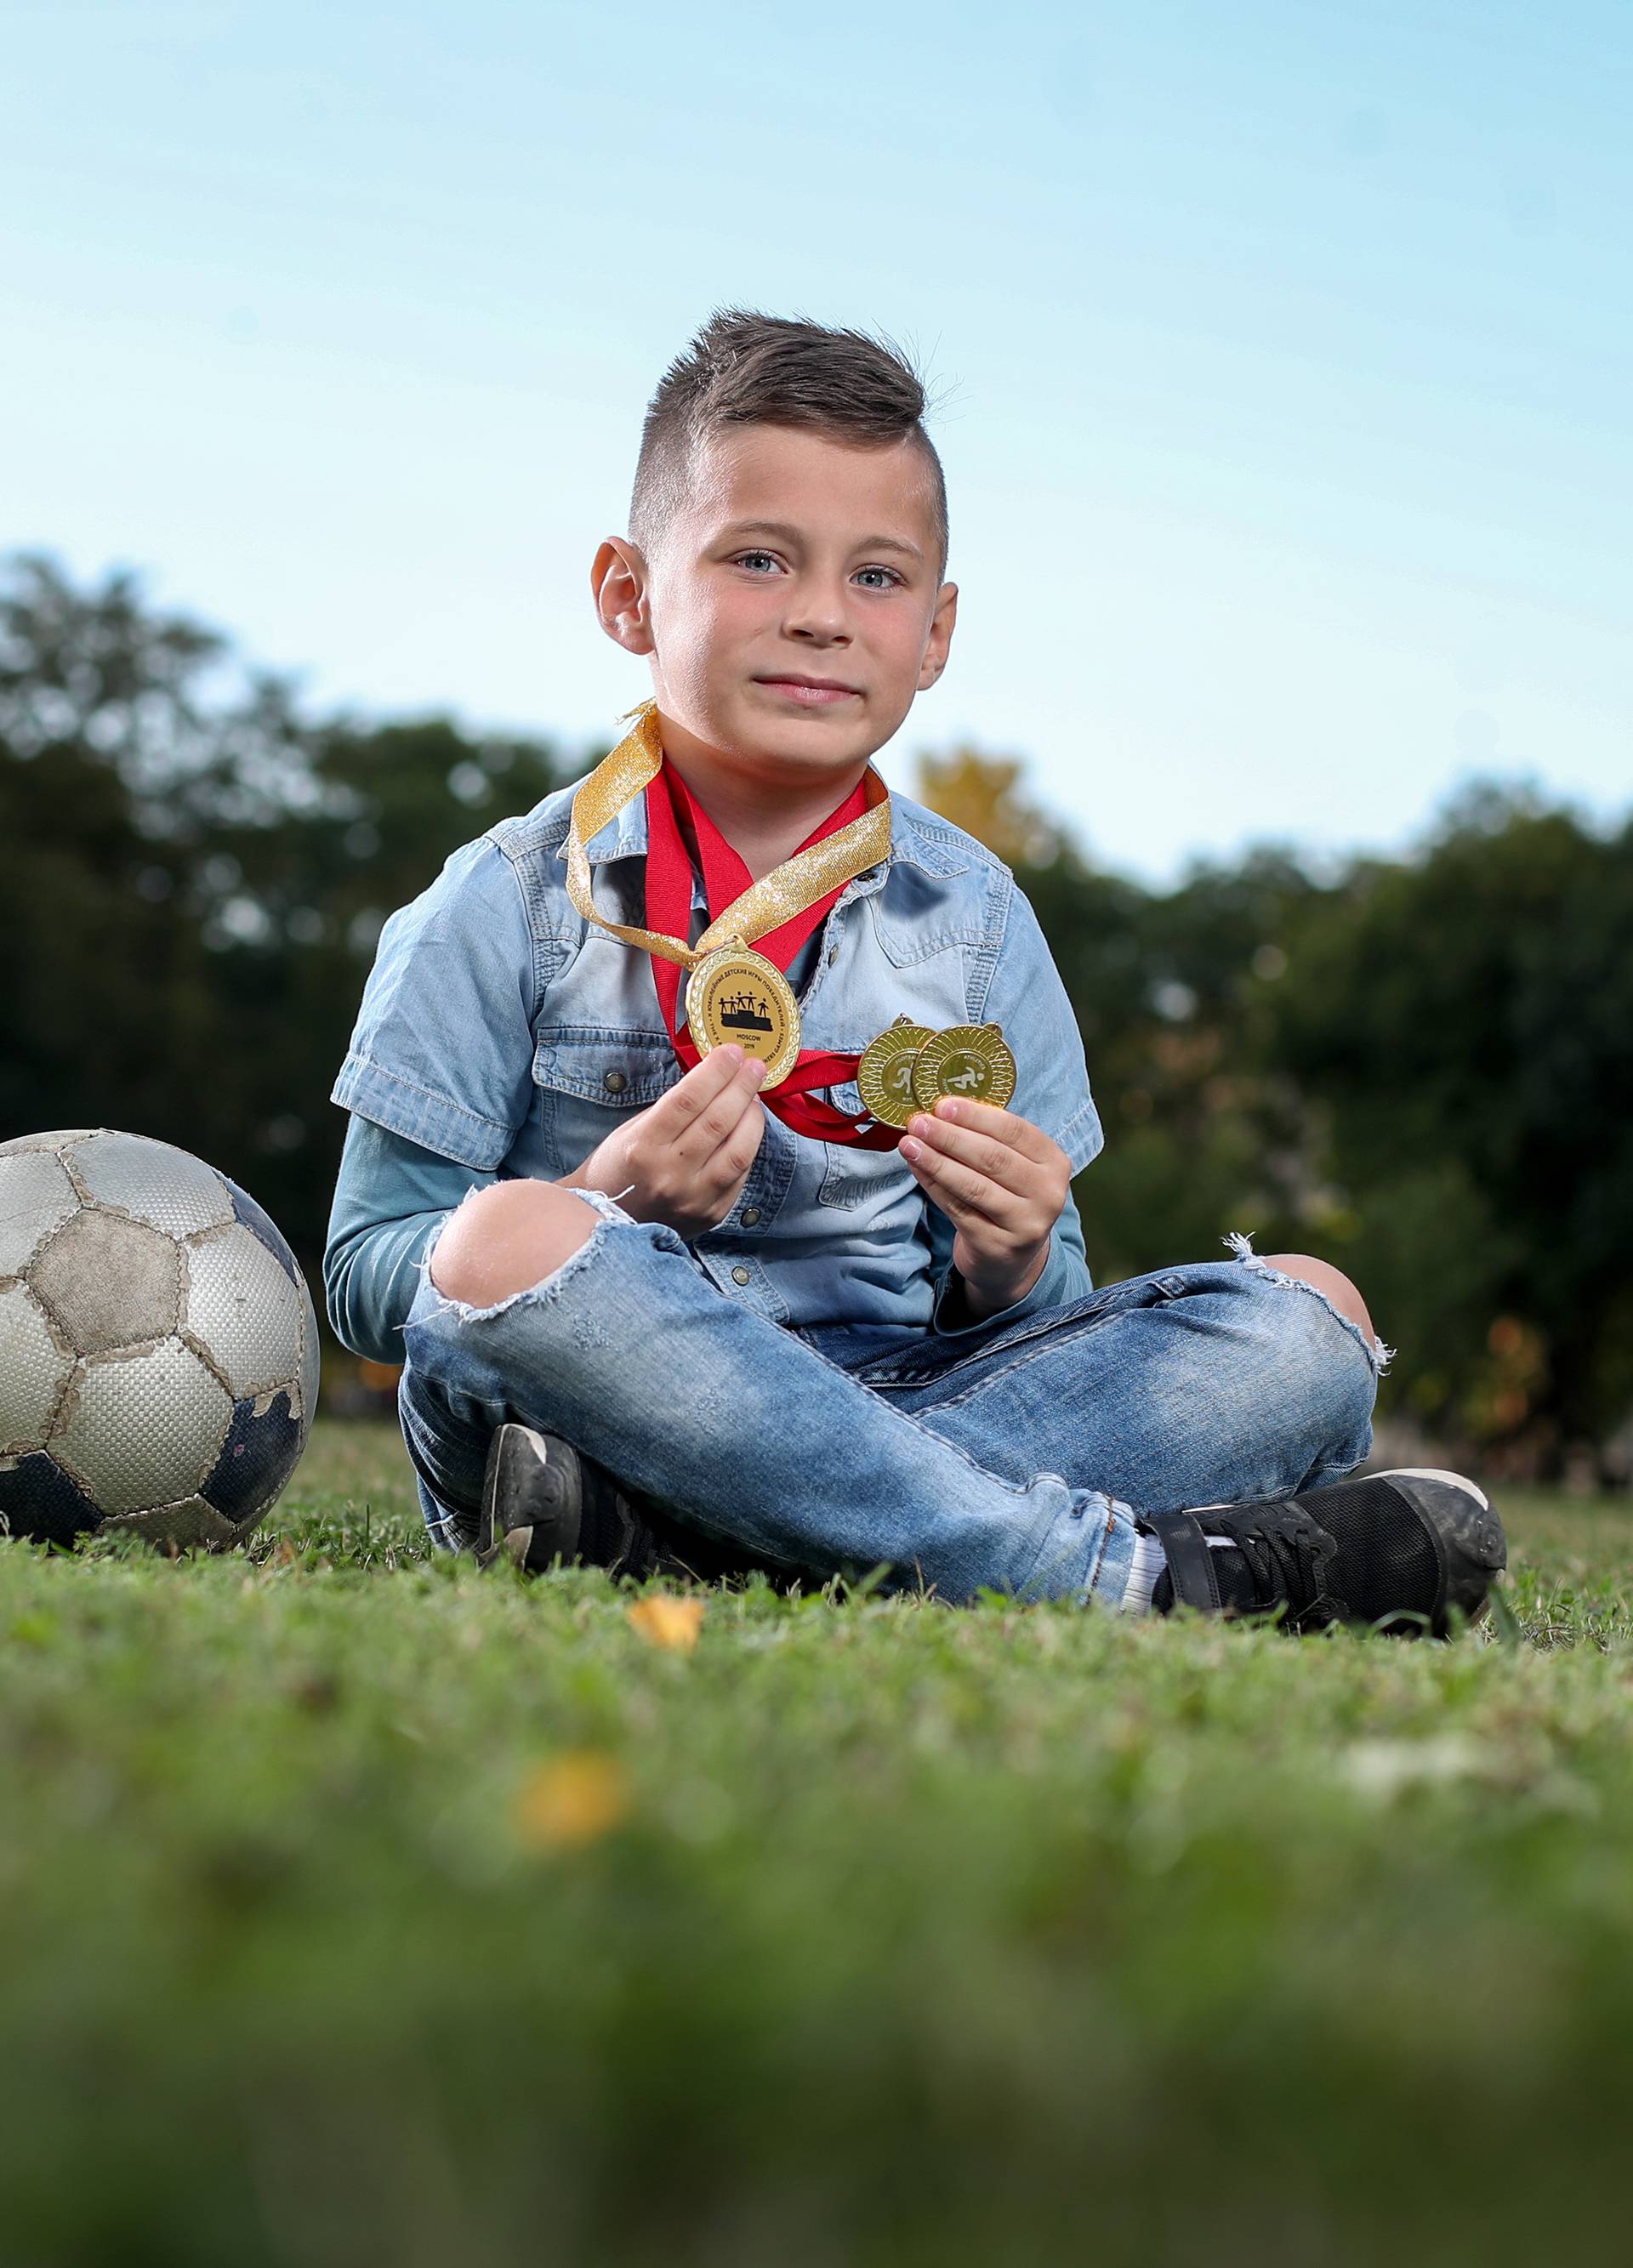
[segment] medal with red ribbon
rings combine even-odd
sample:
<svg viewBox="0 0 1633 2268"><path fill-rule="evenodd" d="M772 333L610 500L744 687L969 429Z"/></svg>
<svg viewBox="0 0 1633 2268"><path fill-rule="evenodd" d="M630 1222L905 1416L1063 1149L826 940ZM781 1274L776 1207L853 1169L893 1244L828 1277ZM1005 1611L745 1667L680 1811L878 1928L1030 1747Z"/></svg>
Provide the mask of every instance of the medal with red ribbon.
<svg viewBox="0 0 1633 2268"><path fill-rule="evenodd" d="M855 1079L861 1057L800 1048L800 1012L785 971L853 879L890 854L890 819L888 789L871 766L851 794L787 860L757 882L664 757L654 703L637 711L632 731L584 782L575 795L567 843L569 897L580 916L651 955L660 1005L678 1058L690 1068L714 1047L735 1042L768 1065L761 1093L767 1107L796 1133L837 1144L890 1149L900 1140L899 1127L843 1112L816 1092ZM645 927L612 922L596 911L591 891L587 843L644 789L648 824ZM697 841L710 920L695 945L684 942L691 911L692 873L681 822L683 814ZM683 1018L680 1000L682 970L688 972Z"/></svg>

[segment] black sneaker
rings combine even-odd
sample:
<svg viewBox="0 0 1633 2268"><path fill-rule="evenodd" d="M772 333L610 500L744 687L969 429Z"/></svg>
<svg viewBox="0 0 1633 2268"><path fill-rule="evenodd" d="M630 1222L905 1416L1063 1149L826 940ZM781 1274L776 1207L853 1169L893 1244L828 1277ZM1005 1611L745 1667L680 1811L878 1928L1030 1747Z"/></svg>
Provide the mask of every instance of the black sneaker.
<svg viewBox="0 0 1633 2268"><path fill-rule="evenodd" d="M1152 1589L1153 1609L1164 1613L1181 1604L1211 1614L1282 1614L1287 1629L1307 1631L1341 1622L1407 1635L1448 1636L1453 1612L1472 1622L1484 1610L1492 1580L1507 1564L1504 1529L1484 1494L1471 1481L1450 1472L1413 1469L1355 1477L1279 1502L1144 1516L1139 1525L1162 1543L1169 1565Z"/></svg>
<svg viewBox="0 0 1633 2268"><path fill-rule="evenodd" d="M743 1555L724 1543L684 1525L649 1499L632 1497L604 1470L562 1438L515 1422L497 1427L491 1441L485 1468L476 1556L484 1569L504 1559L530 1573L543 1573L557 1564L595 1565L616 1576L641 1581L655 1574L713 1582L732 1579L750 1572Z"/></svg>
<svg viewBox="0 0 1633 2268"><path fill-rule="evenodd" d="M485 1465L477 1555L484 1568L504 1559L532 1573L543 1572L558 1563L597 1565L615 1573L642 1580L665 1564L655 1536L608 1475L561 1438L515 1423L505 1423L492 1435Z"/></svg>

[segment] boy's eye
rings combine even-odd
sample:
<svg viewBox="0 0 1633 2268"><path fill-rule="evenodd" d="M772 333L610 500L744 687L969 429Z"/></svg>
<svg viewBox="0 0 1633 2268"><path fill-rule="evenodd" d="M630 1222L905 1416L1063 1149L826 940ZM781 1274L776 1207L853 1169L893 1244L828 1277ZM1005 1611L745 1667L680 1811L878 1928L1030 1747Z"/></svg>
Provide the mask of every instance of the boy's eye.
<svg viewBox="0 0 1633 2268"><path fill-rule="evenodd" d="M866 577L878 578L883 579L866 585L870 588L888 588L899 584L902 578L890 569L879 566L869 566L859 571L857 580Z"/></svg>
<svg viewBox="0 0 1633 2268"><path fill-rule="evenodd" d="M733 563L749 568L757 572L764 569L774 569L777 563L773 556L765 551L750 551L736 556Z"/></svg>

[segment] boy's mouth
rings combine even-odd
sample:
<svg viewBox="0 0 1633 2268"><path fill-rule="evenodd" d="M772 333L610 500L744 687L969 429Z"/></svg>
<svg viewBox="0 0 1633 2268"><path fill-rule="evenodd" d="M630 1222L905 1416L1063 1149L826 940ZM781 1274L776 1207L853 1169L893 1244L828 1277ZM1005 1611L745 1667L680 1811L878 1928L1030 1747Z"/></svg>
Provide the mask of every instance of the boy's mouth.
<svg viewBox="0 0 1633 2268"><path fill-rule="evenodd" d="M841 681L793 673L756 677L753 681L799 705L811 707L834 705L850 698L860 697L860 689Z"/></svg>

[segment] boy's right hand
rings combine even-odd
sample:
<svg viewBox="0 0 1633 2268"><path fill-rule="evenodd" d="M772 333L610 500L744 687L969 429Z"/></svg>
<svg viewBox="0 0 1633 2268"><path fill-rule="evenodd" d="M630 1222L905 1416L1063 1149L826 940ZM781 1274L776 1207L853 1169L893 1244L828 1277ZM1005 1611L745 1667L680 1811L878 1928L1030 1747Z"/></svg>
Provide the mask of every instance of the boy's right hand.
<svg viewBox="0 0 1633 2268"><path fill-rule="evenodd" d="M656 1102L610 1133L562 1185L594 1189L617 1199L636 1219L664 1222L688 1241L717 1225L732 1210L763 1138L765 1114L757 1096L766 1065L734 1044L713 1049Z"/></svg>

